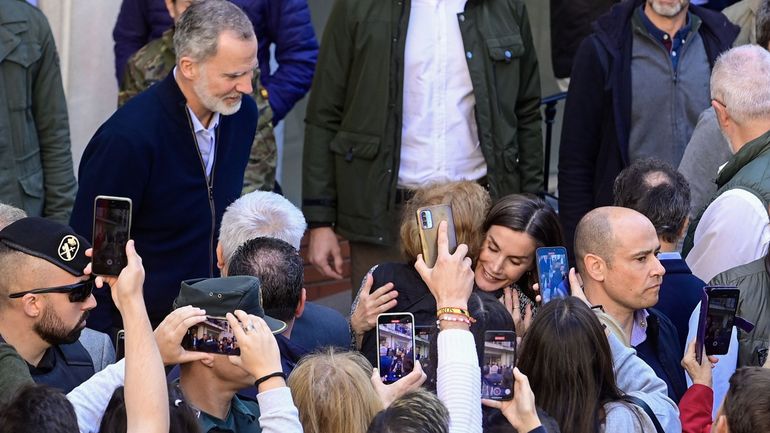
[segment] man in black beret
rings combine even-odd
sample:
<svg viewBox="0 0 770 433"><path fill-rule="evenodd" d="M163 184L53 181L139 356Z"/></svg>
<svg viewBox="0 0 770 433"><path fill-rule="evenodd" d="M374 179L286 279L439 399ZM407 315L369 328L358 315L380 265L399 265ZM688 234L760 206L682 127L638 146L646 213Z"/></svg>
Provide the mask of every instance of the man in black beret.
<svg viewBox="0 0 770 433"><path fill-rule="evenodd" d="M94 374L94 365L89 353L78 341L81 332L85 326L88 312L97 305L92 293L94 281L83 272L90 260L84 253L90 246L87 240L77 234L68 226L38 217L22 218L0 230L0 326L0 341L4 341L14 347L29 366L31 375L36 382L44 383L68 392Z"/></svg>

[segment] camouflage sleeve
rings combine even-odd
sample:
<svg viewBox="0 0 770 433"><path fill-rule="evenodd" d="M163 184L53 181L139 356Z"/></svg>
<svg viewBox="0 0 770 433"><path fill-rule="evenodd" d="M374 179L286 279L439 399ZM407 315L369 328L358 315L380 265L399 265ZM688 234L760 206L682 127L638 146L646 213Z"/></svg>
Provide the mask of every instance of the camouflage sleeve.
<svg viewBox="0 0 770 433"><path fill-rule="evenodd" d="M145 90L145 81L144 72L137 66L136 57L135 55L129 59L125 69L124 76L119 88L118 99L118 107L122 106L130 99Z"/></svg>
<svg viewBox="0 0 770 433"><path fill-rule="evenodd" d="M277 161L277 147L273 127L273 113L268 101L268 91L259 83L257 75L255 77L256 84L254 97L259 111L258 125L244 176L243 194L257 190L272 191L274 187Z"/></svg>

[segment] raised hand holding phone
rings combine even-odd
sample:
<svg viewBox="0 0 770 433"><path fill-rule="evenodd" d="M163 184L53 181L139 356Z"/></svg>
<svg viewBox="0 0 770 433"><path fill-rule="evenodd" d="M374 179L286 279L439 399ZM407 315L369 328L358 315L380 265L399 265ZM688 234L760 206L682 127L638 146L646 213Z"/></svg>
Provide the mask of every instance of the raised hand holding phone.
<svg viewBox="0 0 770 433"><path fill-rule="evenodd" d="M482 399L482 404L489 407L500 409L503 414L515 429L520 432L528 432L542 425L537 414L535 402L535 396L529 384L528 378L520 372L518 368L513 368L514 384L514 396L512 400L505 401Z"/></svg>
<svg viewBox="0 0 770 433"><path fill-rule="evenodd" d="M98 275L106 275L115 276L119 274L123 268L127 266L126 245L130 237L132 203L131 198L107 196L100 196L95 197L94 206L93 233L92 239L93 243L93 272Z"/></svg>
<svg viewBox="0 0 770 433"><path fill-rule="evenodd" d="M447 235L447 225L446 221L441 221L438 228L437 249L437 258L436 263L432 268L427 265L422 255L418 255L415 268L436 299L438 308L450 307L467 309L467 302L473 289L474 274L471 266L472 262L470 258L466 256L468 249L467 245L459 244L453 254L449 252L449 243Z"/></svg>

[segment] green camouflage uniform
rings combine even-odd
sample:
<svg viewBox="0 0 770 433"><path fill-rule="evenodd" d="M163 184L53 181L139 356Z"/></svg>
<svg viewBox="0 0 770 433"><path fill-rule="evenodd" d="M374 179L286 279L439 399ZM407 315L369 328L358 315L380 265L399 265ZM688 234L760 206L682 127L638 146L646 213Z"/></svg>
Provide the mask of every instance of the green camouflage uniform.
<svg viewBox="0 0 770 433"><path fill-rule="evenodd" d="M268 102L268 92L259 82L258 72L254 77L253 85L254 89L254 98L260 113L255 137L244 177L244 183L243 194L257 190L272 191L275 181L277 158L277 148L272 123L273 115L272 110ZM160 38L150 42L130 57L128 61L123 81L118 96L118 105L122 106L131 98L148 88L153 84L164 79L173 68L176 61L173 43L173 29L169 29Z"/></svg>

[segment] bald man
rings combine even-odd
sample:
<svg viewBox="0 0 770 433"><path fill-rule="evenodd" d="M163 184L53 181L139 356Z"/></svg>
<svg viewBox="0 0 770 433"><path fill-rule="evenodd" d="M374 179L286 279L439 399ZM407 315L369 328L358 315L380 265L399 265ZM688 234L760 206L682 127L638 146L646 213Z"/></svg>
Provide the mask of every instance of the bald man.
<svg viewBox="0 0 770 433"><path fill-rule="evenodd" d="M667 385L669 397L678 403L687 388L683 369L680 365L681 354L677 331L668 318L660 312L652 308L658 301L660 288L665 269L657 258L660 248L660 243L654 227L647 217L632 209L617 207L601 207L590 212L581 219L576 229L575 240L575 251L578 271L583 280L585 294L591 305L602 308L620 327L639 357L644 360Z"/></svg>

